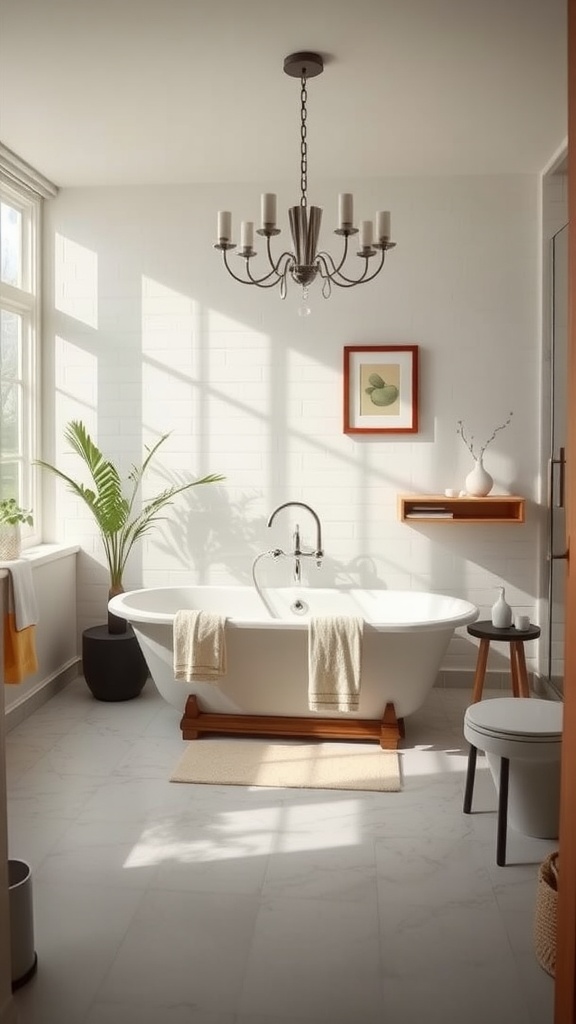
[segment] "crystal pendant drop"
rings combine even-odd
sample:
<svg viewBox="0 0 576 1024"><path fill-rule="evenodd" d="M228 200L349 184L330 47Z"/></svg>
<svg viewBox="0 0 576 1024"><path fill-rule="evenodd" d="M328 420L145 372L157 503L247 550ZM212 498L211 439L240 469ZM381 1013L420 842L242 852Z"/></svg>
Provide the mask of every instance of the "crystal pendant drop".
<svg viewBox="0 0 576 1024"><path fill-rule="evenodd" d="M302 292L302 303L298 309L298 315L301 317L305 317L311 315L311 310L308 304L308 289L304 285Z"/></svg>

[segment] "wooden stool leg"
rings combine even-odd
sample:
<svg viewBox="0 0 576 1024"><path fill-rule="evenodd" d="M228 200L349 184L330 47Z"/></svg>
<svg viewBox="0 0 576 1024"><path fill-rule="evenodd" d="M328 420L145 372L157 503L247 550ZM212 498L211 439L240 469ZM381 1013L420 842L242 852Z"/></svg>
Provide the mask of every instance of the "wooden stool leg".
<svg viewBox="0 0 576 1024"><path fill-rule="evenodd" d="M519 646L515 641L510 641L510 668L512 683L512 692L514 697L518 697L521 696L519 675L518 654L517 647Z"/></svg>
<svg viewBox="0 0 576 1024"><path fill-rule="evenodd" d="M497 829L497 853L496 858L498 866L505 866L506 860L507 819L509 777L509 759L502 756L500 766L500 774Z"/></svg>
<svg viewBox="0 0 576 1024"><path fill-rule="evenodd" d="M487 663L490 644L490 639L480 639L477 664L473 687L472 699L471 703L475 703L481 700Z"/></svg>
<svg viewBox="0 0 576 1024"><path fill-rule="evenodd" d="M523 641L513 641L510 646L516 649L517 676L518 682L518 695L527 699L530 695L529 686L525 658Z"/></svg>
<svg viewBox="0 0 576 1024"><path fill-rule="evenodd" d="M468 759L466 780L463 810L464 813L471 813L472 800L475 776L475 772L477 756L477 748L470 744Z"/></svg>

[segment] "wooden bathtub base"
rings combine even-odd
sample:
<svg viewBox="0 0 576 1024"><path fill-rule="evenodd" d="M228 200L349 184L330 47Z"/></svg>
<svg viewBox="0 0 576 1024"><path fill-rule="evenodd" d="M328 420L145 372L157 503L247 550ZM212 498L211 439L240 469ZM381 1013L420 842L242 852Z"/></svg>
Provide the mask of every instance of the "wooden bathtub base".
<svg viewBox="0 0 576 1024"><path fill-rule="evenodd" d="M323 740L329 739L342 741L352 739L378 741L382 749L397 750L400 739L404 736L404 720L396 717L393 703L387 703L382 720L316 717L299 717L233 714L205 712L200 710L196 696L191 694L187 700L180 726L184 740L196 740L203 734L225 734L296 737Z"/></svg>

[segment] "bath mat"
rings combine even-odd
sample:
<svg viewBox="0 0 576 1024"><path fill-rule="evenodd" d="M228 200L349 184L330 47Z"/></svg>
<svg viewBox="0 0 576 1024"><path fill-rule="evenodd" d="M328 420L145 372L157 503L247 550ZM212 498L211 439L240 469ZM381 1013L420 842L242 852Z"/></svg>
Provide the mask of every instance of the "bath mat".
<svg viewBox="0 0 576 1024"><path fill-rule="evenodd" d="M190 741L169 780L173 782L264 787L357 790L392 792L401 791L399 759L397 751L384 751L376 744L329 742L308 743L296 741L281 743L259 739L211 737Z"/></svg>

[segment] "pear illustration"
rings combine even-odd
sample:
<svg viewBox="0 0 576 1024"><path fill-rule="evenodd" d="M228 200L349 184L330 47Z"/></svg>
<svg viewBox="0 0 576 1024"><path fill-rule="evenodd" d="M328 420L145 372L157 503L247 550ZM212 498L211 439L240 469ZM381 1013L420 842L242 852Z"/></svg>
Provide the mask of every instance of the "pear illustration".
<svg viewBox="0 0 576 1024"><path fill-rule="evenodd" d="M386 383L380 374L374 372L370 374L368 378L370 387L365 388L365 392L370 396L370 400L377 406L384 407L392 404L397 398L399 394L399 390L395 385Z"/></svg>

